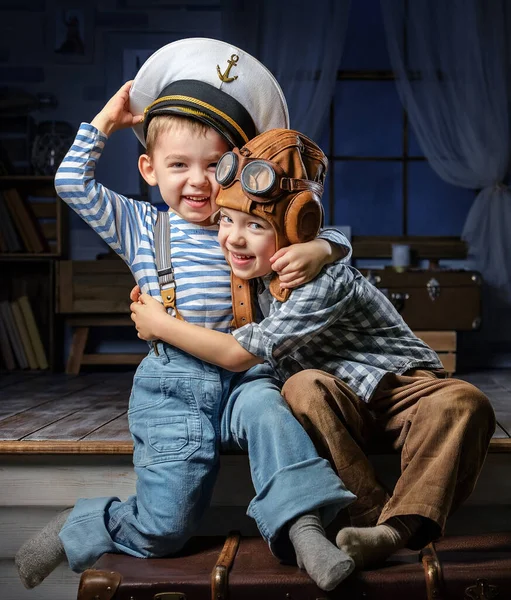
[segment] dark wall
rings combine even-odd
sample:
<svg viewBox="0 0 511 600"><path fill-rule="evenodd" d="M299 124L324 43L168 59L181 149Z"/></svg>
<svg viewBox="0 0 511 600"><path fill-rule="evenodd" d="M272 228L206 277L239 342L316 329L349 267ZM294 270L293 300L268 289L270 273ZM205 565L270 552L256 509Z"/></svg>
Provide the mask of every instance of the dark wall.
<svg viewBox="0 0 511 600"><path fill-rule="evenodd" d="M58 106L32 109L31 113L36 122L55 120L69 122L75 130L81 121L90 121L120 85L135 74L137 68L152 51L176 39L194 36L221 37L219 2L204 0L181 2L169 0L91 0L86 3L61 0L0 0L0 99L11 103L21 91L30 95L49 94L55 97ZM351 226L354 235L398 235L402 233L402 166L398 161L380 162L369 160L370 156L392 157L402 151L402 110L393 82L339 81L334 101L335 122L332 148L327 125L319 143L334 156L330 176L335 178L333 211L329 210L329 197L325 197L329 222ZM409 213L407 227L411 235L459 235L474 195L474 191L455 188L442 182L423 160L410 165L408 189ZM378 0L354 0L341 69L390 70ZM461 335L461 362L469 366L480 364L510 365L511 327L508 316L510 307L492 290L485 290L485 319L481 333ZM117 134L110 140L98 170L98 178L106 185L124 194L137 195L140 191L136 161L138 150L136 140L129 130ZM70 258L89 259L107 250L102 241L74 215L71 219ZM409 143L411 153L420 158L422 154L411 131ZM368 157L368 160L347 161L342 156ZM84 47L76 42L76 29ZM78 17L78 28L74 27L73 17ZM463 264L450 263L457 268Z"/></svg>

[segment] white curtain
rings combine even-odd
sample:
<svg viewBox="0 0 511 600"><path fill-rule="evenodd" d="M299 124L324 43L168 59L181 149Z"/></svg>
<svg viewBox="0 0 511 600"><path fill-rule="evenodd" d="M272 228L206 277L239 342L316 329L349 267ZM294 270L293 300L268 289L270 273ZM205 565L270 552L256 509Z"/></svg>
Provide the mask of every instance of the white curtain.
<svg viewBox="0 0 511 600"><path fill-rule="evenodd" d="M397 88L421 147L431 166L442 179L452 184L479 191L466 220L462 236L468 242L470 254L487 282L494 286L506 289L511 296L511 194L504 182L509 175L510 139L509 33L511 29L511 9L504 0L381 0L382 10L391 62L397 77Z"/></svg>
<svg viewBox="0 0 511 600"><path fill-rule="evenodd" d="M300 131L317 141L327 119L330 103L335 90L335 83L344 44L349 11L350 0L260 0L256 1L232 0L221 0L222 36L223 40L234 44L251 53L270 69L282 87L288 103L292 128Z"/></svg>

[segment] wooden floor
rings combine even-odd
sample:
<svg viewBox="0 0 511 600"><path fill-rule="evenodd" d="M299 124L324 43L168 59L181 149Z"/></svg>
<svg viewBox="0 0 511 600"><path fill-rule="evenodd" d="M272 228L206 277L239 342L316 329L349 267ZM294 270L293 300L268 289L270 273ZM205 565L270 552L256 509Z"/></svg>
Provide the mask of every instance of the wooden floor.
<svg viewBox="0 0 511 600"><path fill-rule="evenodd" d="M32 453L46 454L131 454L132 446L127 423L127 406L134 371L90 373L74 376L38 372L5 374L0 377L0 454ZM498 426L490 448L493 453L511 451L511 370L492 370L462 374L457 376L474 384L488 395L496 411Z"/></svg>
<svg viewBox="0 0 511 600"><path fill-rule="evenodd" d="M123 500L136 492L136 476L132 463L132 447L127 424L127 408L133 373L103 373L74 376L26 373L0 375L0 600L68 600L75 597L80 577L63 564L35 590L25 590L19 580L14 563L15 552L63 508L74 505L78 498L118 496ZM511 487L509 475L511 444L511 371L474 372L463 376L485 391L495 406L499 423L489 454L473 494L449 520L447 534L511 531ZM258 535L255 522L246 515L248 505L254 495L247 456L221 455L221 467L211 503L198 533L202 535L223 535L234 528L244 535ZM370 457L390 490L400 473L399 459L392 455Z"/></svg>

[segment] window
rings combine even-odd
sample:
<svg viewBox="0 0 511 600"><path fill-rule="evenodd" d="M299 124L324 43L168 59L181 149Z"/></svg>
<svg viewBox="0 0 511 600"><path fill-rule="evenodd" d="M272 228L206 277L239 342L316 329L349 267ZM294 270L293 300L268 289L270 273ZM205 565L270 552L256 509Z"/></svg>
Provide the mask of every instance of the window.
<svg viewBox="0 0 511 600"><path fill-rule="evenodd" d="M330 165L324 202L326 223L351 226L355 249L361 236L459 236L469 209L474 198L474 191L455 187L446 183L431 169L416 140L397 92L388 54L379 0L366 0L352 3L346 41L328 124L319 142L329 157Z"/></svg>

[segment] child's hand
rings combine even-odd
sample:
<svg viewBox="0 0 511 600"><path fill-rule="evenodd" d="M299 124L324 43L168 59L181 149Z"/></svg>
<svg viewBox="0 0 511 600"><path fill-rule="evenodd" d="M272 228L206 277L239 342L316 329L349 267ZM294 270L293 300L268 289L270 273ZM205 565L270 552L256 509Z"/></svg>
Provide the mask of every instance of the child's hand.
<svg viewBox="0 0 511 600"><path fill-rule="evenodd" d="M310 242L294 244L279 250L271 257L272 269L278 273L282 288L296 288L314 279L325 265L331 253L331 249L330 245L326 240L320 239L316 239Z"/></svg>
<svg viewBox="0 0 511 600"><path fill-rule="evenodd" d="M129 109L129 92L133 81L131 80L123 85L106 104L97 116L92 120L91 124L107 136L120 129L134 126L143 122L143 115L133 115Z"/></svg>
<svg viewBox="0 0 511 600"><path fill-rule="evenodd" d="M141 289L139 285L138 284L133 287L133 288L130 293L130 298L132 302L138 302L141 295Z"/></svg>
<svg viewBox="0 0 511 600"><path fill-rule="evenodd" d="M146 293L139 295L138 300L133 302L130 306L131 314L131 318L134 322L138 333L139 338L149 341L160 338L160 332L166 321L169 317L163 305L158 301ZM132 289L133 294L136 288Z"/></svg>

